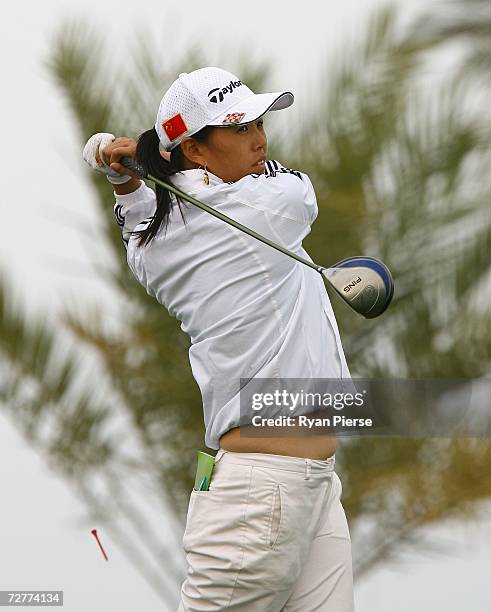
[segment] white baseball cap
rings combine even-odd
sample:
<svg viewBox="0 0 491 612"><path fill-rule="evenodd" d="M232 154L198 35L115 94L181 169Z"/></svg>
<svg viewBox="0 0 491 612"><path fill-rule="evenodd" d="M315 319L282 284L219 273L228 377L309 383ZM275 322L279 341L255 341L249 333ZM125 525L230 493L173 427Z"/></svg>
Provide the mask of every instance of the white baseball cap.
<svg viewBox="0 0 491 612"><path fill-rule="evenodd" d="M280 92L256 94L232 73L216 67L205 67L189 73L181 73L162 98L156 119L155 128L162 146L167 151L171 151L185 139L208 125L225 127L234 124L245 124L255 121L267 112L287 108L293 104L294 97L291 92Z"/></svg>

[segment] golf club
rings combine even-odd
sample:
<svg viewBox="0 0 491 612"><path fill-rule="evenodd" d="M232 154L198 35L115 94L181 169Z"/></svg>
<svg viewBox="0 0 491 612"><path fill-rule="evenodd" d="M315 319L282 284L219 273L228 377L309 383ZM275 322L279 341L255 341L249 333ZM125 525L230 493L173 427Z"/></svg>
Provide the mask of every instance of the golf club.
<svg viewBox="0 0 491 612"><path fill-rule="evenodd" d="M319 272L340 297L357 312L368 319L374 318L382 314L386 310L392 299L394 288L393 280L389 270L382 261L371 257L363 256L350 257L339 262L328 268L320 266L273 242L204 203L185 193L171 184L148 174L130 157L121 157L119 163L143 178L147 178L175 195L207 212L258 240Z"/></svg>

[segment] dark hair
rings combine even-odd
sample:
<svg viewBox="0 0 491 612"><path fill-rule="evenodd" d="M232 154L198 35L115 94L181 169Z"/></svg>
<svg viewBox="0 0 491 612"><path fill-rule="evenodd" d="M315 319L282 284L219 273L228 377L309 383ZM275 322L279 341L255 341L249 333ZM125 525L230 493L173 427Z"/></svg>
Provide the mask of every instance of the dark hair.
<svg viewBox="0 0 491 612"><path fill-rule="evenodd" d="M136 162L142 166L146 173L154 176L165 181L174 174L184 169L185 157L180 146L175 147L171 152L170 163L161 154L159 148L159 139L155 129L151 128L139 136L136 151ZM159 232L164 224L164 233L167 227L169 216L172 206L172 201L168 190L156 184L155 187L157 204L155 213L146 228L132 232L140 237L137 243L140 247L149 243ZM191 137L202 142L206 141L213 128L212 126L206 126ZM176 198L183 221L185 222L180 199Z"/></svg>

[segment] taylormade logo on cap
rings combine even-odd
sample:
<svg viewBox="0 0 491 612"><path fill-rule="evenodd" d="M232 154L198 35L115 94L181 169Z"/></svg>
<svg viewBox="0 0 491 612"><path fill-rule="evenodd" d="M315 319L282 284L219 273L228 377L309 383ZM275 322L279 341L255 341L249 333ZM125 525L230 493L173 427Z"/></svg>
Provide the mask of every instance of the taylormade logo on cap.
<svg viewBox="0 0 491 612"><path fill-rule="evenodd" d="M229 85L222 88L214 88L208 92L208 99L213 103L223 102L224 98L227 93L231 93L235 88L239 87L243 84L240 80L234 81L231 80Z"/></svg>
<svg viewBox="0 0 491 612"><path fill-rule="evenodd" d="M234 74L216 67L206 67L187 73L181 73L166 92L161 101L155 124L155 130L164 149L170 151L180 144L184 139L196 133L206 126L218 126L225 127L230 124L236 124L253 122L269 111L286 108L293 103L293 95L289 92L266 93L257 95Z"/></svg>

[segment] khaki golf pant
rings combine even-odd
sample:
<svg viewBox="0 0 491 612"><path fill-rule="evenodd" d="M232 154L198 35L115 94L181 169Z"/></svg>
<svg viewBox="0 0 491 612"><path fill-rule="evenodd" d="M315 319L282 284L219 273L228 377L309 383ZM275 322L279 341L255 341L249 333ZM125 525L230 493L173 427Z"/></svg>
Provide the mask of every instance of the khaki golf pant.
<svg viewBox="0 0 491 612"><path fill-rule="evenodd" d="M350 536L344 510L340 500L342 489L340 480L334 470L335 455L323 461L261 453L238 453L218 449L209 491L191 491L183 543L188 565L188 573L182 585L178 612L230 610L244 612L353 612L353 586Z"/></svg>

